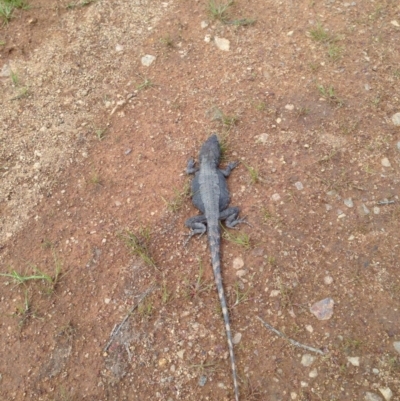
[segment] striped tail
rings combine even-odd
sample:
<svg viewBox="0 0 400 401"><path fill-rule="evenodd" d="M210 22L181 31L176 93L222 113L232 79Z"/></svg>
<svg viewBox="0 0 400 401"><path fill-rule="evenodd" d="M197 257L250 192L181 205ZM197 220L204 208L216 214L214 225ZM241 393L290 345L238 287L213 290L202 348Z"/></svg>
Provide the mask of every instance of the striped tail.
<svg viewBox="0 0 400 401"><path fill-rule="evenodd" d="M208 235L213 271L223 316L224 320L230 358L234 385L235 397L235 401L239 401L239 388L237 378L237 372L234 353L230 323L229 314L227 306L222 282L220 258L220 232L219 221L212 223L208 222Z"/></svg>

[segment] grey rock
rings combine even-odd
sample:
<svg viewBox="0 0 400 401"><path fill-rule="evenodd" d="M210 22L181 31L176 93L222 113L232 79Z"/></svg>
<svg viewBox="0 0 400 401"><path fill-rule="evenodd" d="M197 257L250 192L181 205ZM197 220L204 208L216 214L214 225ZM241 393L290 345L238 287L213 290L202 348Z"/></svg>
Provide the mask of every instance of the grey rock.
<svg viewBox="0 0 400 401"><path fill-rule="evenodd" d="M199 378L199 379L198 383L200 387L203 387L205 385L207 381L207 377L203 375Z"/></svg>

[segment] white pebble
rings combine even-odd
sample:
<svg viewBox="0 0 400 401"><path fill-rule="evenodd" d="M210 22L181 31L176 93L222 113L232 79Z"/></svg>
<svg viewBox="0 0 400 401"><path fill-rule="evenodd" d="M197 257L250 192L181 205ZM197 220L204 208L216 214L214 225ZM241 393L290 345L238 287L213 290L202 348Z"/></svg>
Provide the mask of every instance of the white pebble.
<svg viewBox="0 0 400 401"><path fill-rule="evenodd" d="M295 183L295 186L297 190L303 190L304 188L303 184L299 181Z"/></svg>
<svg viewBox="0 0 400 401"><path fill-rule="evenodd" d="M399 112L395 114L394 114L391 119L392 119L393 124L397 126L400 126L400 112Z"/></svg>
<svg viewBox="0 0 400 401"><path fill-rule="evenodd" d="M309 377L312 378L316 378L318 376L318 372L317 369L314 369L309 372Z"/></svg>
<svg viewBox="0 0 400 401"><path fill-rule="evenodd" d="M397 341L393 342L393 345L396 351L400 354L400 341Z"/></svg>
<svg viewBox="0 0 400 401"><path fill-rule="evenodd" d="M109 304L111 300L110 298L105 298L104 300L105 304Z"/></svg>
<svg viewBox="0 0 400 401"><path fill-rule="evenodd" d="M270 294L270 297L275 297L279 295L280 293L280 291L278 290L272 290Z"/></svg>
<svg viewBox="0 0 400 401"><path fill-rule="evenodd" d="M330 276L325 276L324 278L324 282L327 286L328 285L332 284L333 280L334 279Z"/></svg>
<svg viewBox="0 0 400 401"><path fill-rule="evenodd" d="M290 110L290 111L294 109L294 105L292 104L287 104L286 106L285 104L285 109Z"/></svg>
<svg viewBox="0 0 400 401"><path fill-rule="evenodd" d="M279 194L277 193L276 193L272 195L271 198L272 200L276 202L280 200L281 198Z"/></svg>
<svg viewBox="0 0 400 401"><path fill-rule="evenodd" d="M233 344L237 345L241 341L242 335L242 334L238 332L239 333L236 333L232 339Z"/></svg>
<svg viewBox="0 0 400 401"><path fill-rule="evenodd" d="M354 204L351 198L346 198L348 199L344 199L344 203L348 208L352 208L354 205Z"/></svg>
<svg viewBox="0 0 400 401"><path fill-rule="evenodd" d="M373 208L374 215L375 214L377 215L380 214L380 208L376 206Z"/></svg>
<svg viewBox="0 0 400 401"><path fill-rule="evenodd" d="M302 356L301 363L302 365L306 367L308 367L312 365L316 358L317 357L310 355L312 354L305 354Z"/></svg>
<svg viewBox="0 0 400 401"><path fill-rule="evenodd" d="M206 21L201 21L201 28L204 29L208 27L209 23Z"/></svg>
<svg viewBox="0 0 400 401"><path fill-rule="evenodd" d="M176 353L179 358L182 359L183 359L184 354L185 350L181 350Z"/></svg>
<svg viewBox="0 0 400 401"><path fill-rule="evenodd" d="M313 333L313 327L310 325L306 325L305 327L306 329L309 333Z"/></svg>
<svg viewBox="0 0 400 401"><path fill-rule="evenodd" d="M390 401L393 395L393 393L389 387L385 387L387 388L379 388L379 390L385 399L386 401Z"/></svg>
<svg viewBox="0 0 400 401"><path fill-rule="evenodd" d="M387 159L386 157L382 159L381 162L382 166L387 167L391 167L391 164L389 160L388 161L388 157Z"/></svg>
<svg viewBox="0 0 400 401"><path fill-rule="evenodd" d="M123 47L122 45L117 44L115 49L117 53L118 52L122 52L124 48Z"/></svg>
<svg viewBox="0 0 400 401"><path fill-rule="evenodd" d="M230 47L230 42L228 39L216 37L215 36L214 41L217 47L221 50L225 51L229 51Z"/></svg>
<svg viewBox="0 0 400 401"><path fill-rule="evenodd" d="M364 400L367 401L382 401L382 398L379 396L375 394L370 392L366 392L365 395Z"/></svg>
<svg viewBox="0 0 400 401"><path fill-rule="evenodd" d="M152 55L146 55L142 57L141 60L142 65L149 67L147 66L149 66L155 61L156 57Z"/></svg>
<svg viewBox="0 0 400 401"><path fill-rule="evenodd" d="M352 365L355 366L360 366L360 358L358 357L347 357L348 362Z"/></svg>
<svg viewBox="0 0 400 401"><path fill-rule="evenodd" d="M236 272L236 276L240 278L244 276L246 274L246 270L239 270Z"/></svg>
<svg viewBox="0 0 400 401"><path fill-rule="evenodd" d="M240 257L238 257L233 260L233 268L236 270L240 269L244 266L244 262L242 258Z"/></svg>

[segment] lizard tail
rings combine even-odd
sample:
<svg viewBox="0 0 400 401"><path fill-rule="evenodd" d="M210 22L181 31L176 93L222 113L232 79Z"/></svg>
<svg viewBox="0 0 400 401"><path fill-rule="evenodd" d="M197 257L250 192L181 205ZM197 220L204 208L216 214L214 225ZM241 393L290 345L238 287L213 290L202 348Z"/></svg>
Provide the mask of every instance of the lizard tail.
<svg viewBox="0 0 400 401"><path fill-rule="evenodd" d="M239 389L237 377L237 371L234 353L228 308L227 307L225 295L222 282L220 256L220 230L219 223L217 220L216 224L208 224L208 236L210 248L211 258L214 276L219 298L225 326L232 372L234 385L235 401L239 401Z"/></svg>

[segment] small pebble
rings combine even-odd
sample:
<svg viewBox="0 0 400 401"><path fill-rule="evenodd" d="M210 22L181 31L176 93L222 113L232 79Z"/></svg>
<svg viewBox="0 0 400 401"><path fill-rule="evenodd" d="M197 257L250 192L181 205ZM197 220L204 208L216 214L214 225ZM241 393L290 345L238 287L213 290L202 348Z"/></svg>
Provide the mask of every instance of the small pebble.
<svg viewBox="0 0 400 401"><path fill-rule="evenodd" d="M354 204L351 198L346 198L348 199L344 199L344 203L348 208L352 208L354 205Z"/></svg>
<svg viewBox="0 0 400 401"><path fill-rule="evenodd" d="M306 325L305 327L306 329L309 333L313 333L313 327L310 325Z"/></svg>
<svg viewBox="0 0 400 401"><path fill-rule="evenodd" d="M393 345L396 351L400 354L400 341L397 341L393 342Z"/></svg>
<svg viewBox="0 0 400 401"><path fill-rule="evenodd" d="M376 375L378 375L380 371L378 370L380 369L374 368L373 367L372 372Z"/></svg>
<svg viewBox="0 0 400 401"><path fill-rule="evenodd" d="M132 151L133 150L129 148L127 149L126 149L124 153L125 155L129 155Z"/></svg>
<svg viewBox="0 0 400 401"><path fill-rule="evenodd" d="M240 340L241 342L242 334L238 332L238 333L235 334L232 340L232 343L236 345L239 344Z"/></svg>
<svg viewBox="0 0 400 401"><path fill-rule="evenodd" d="M291 110L289 111L294 110L294 105L292 104L287 104L286 106L285 104L285 109L289 110Z"/></svg>
<svg viewBox="0 0 400 401"><path fill-rule="evenodd" d="M379 396L375 394L370 392L366 392L365 395L364 400L367 401L382 401L382 398Z"/></svg>
<svg viewBox="0 0 400 401"><path fill-rule="evenodd" d="M244 276L245 276L246 272L246 270L245 270L241 269L243 270L239 270L236 272L236 276L240 278Z"/></svg>
<svg viewBox="0 0 400 401"><path fill-rule="evenodd" d="M316 357L310 354L305 354L302 356L301 363L302 365L306 367L308 367L312 365L316 358Z"/></svg>
<svg viewBox="0 0 400 401"><path fill-rule="evenodd" d="M327 286L328 285L332 284L333 280L334 279L330 276L325 276L324 278L324 282Z"/></svg>
<svg viewBox="0 0 400 401"><path fill-rule="evenodd" d="M360 358L358 357L347 357L348 362L352 365L355 366L360 366Z"/></svg>
<svg viewBox="0 0 400 401"><path fill-rule="evenodd" d="M379 388L379 390L385 399L386 401L390 401L393 395L393 393L389 387L385 387L387 388Z"/></svg>
<svg viewBox="0 0 400 401"><path fill-rule="evenodd" d="M185 350L181 350L176 353L179 358L182 359L183 359L184 354Z"/></svg>
<svg viewBox="0 0 400 401"><path fill-rule="evenodd" d="M201 28L204 29L208 27L209 23L206 21L201 21Z"/></svg>
<svg viewBox="0 0 400 401"><path fill-rule="evenodd" d="M276 202L280 200L281 198L279 194L277 193L276 193L272 195L271 198L272 200Z"/></svg>
<svg viewBox="0 0 400 401"><path fill-rule="evenodd" d="M233 268L236 270L240 269L244 266L244 262L242 258L240 257L238 257L233 260Z"/></svg>
<svg viewBox="0 0 400 401"><path fill-rule="evenodd" d="M122 45L117 44L115 50L116 48L116 52L122 52L124 49Z"/></svg>
<svg viewBox="0 0 400 401"><path fill-rule="evenodd" d="M200 387L202 387L206 384L207 380L207 377L203 375L199 378L199 381L198 382Z"/></svg>
<svg viewBox="0 0 400 401"><path fill-rule="evenodd" d="M400 152L400 141L398 141L396 147L397 145L397 148Z"/></svg>
<svg viewBox="0 0 400 401"><path fill-rule="evenodd" d="M149 66L155 61L156 57L152 55L146 55L142 57L141 60L142 65L149 67L147 66Z"/></svg>
<svg viewBox="0 0 400 401"><path fill-rule="evenodd" d="M327 320L331 318L333 314L334 300L331 298L327 298L313 304L310 308L310 312L320 320Z"/></svg>
<svg viewBox="0 0 400 401"><path fill-rule="evenodd" d="M397 20L392 20L391 23L393 26L400 27L399 21L398 23Z"/></svg>
<svg viewBox="0 0 400 401"><path fill-rule="evenodd" d="M223 51L229 51L230 47L230 42L228 39L216 37L215 36L214 41L215 43L218 48L219 49Z"/></svg>
<svg viewBox="0 0 400 401"><path fill-rule="evenodd" d="M109 304L111 300L110 298L105 298L104 300L105 304Z"/></svg>
<svg viewBox="0 0 400 401"><path fill-rule="evenodd" d="M394 114L391 119L392 119L393 124L396 126L400 126L400 112L395 114Z"/></svg>
<svg viewBox="0 0 400 401"><path fill-rule="evenodd" d="M355 237L354 235L350 235L348 239L348 241L352 241L356 238Z"/></svg>
<svg viewBox="0 0 400 401"><path fill-rule="evenodd" d="M325 207L327 211L333 210L331 209L333 208L332 205L329 204L325 204Z"/></svg>
<svg viewBox="0 0 400 401"><path fill-rule="evenodd" d="M383 158L381 161L382 166L385 167L391 167L391 164L389 160L387 159L389 158Z"/></svg>
<svg viewBox="0 0 400 401"><path fill-rule="evenodd" d="M309 377L312 378L316 378L318 376L318 372L317 369L314 369L309 372Z"/></svg>
<svg viewBox="0 0 400 401"><path fill-rule="evenodd" d="M297 190L303 190L304 188L302 183L298 181L298 182L295 183L295 186Z"/></svg>
<svg viewBox="0 0 400 401"><path fill-rule="evenodd" d="M376 206L373 208L373 213L377 215L380 214L380 208Z"/></svg>

